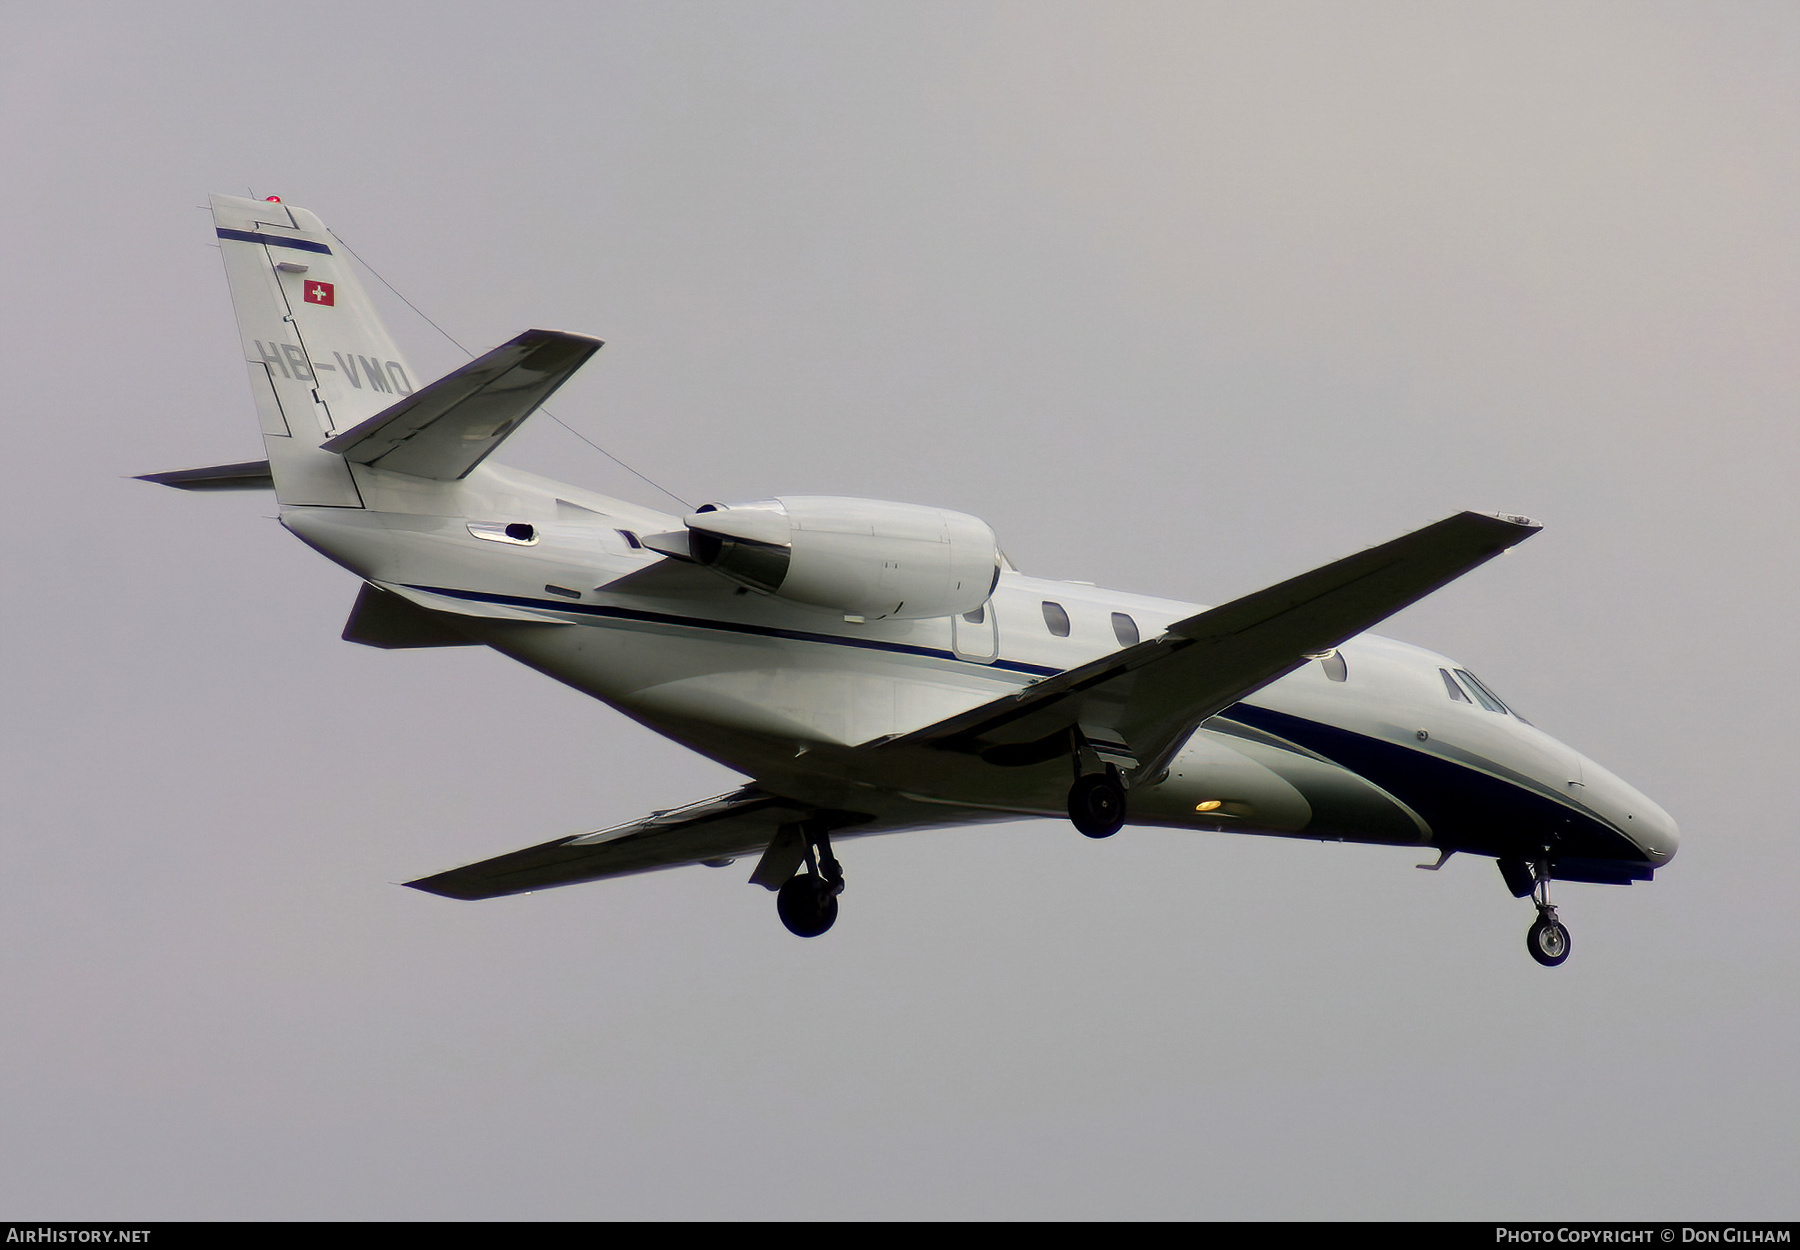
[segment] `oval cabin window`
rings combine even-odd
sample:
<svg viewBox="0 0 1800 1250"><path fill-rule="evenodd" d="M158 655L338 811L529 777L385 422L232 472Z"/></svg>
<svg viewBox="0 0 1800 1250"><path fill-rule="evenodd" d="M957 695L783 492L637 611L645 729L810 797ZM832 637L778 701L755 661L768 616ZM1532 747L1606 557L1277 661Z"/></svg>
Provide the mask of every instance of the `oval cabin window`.
<svg viewBox="0 0 1800 1250"><path fill-rule="evenodd" d="M1042 607L1046 627L1054 637L1068 637L1070 633L1070 619L1066 611L1060 604L1044 600Z"/></svg>

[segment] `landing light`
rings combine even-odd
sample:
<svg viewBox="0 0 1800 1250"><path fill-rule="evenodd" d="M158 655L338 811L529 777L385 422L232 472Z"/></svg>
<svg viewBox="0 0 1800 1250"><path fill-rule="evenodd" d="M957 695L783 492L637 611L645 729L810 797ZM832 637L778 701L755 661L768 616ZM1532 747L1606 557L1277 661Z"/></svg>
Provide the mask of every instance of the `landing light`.
<svg viewBox="0 0 1800 1250"><path fill-rule="evenodd" d="M1202 802L1196 805L1195 812L1212 812L1224 806L1221 800L1211 799Z"/></svg>

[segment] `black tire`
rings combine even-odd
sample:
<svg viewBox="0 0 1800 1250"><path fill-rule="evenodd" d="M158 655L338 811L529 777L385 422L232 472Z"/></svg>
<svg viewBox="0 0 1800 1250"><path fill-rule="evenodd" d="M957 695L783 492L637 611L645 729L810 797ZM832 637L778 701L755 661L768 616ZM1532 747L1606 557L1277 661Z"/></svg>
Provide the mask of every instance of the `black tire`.
<svg viewBox="0 0 1800 1250"><path fill-rule="evenodd" d="M803 937L816 937L829 930L837 919L839 901L826 883L810 873L802 873L790 879L778 892L777 907L782 922L791 933Z"/></svg>
<svg viewBox="0 0 1800 1250"><path fill-rule="evenodd" d="M1068 810L1071 821L1082 834L1091 838L1106 838L1117 832L1125 821L1125 794L1118 782L1109 774L1091 774L1078 779L1069 791Z"/></svg>
<svg viewBox="0 0 1800 1250"><path fill-rule="evenodd" d="M1552 967L1560 965L1568 958L1571 944L1568 930L1559 923L1540 918L1533 924L1528 932L1527 945L1531 956L1542 965Z"/></svg>

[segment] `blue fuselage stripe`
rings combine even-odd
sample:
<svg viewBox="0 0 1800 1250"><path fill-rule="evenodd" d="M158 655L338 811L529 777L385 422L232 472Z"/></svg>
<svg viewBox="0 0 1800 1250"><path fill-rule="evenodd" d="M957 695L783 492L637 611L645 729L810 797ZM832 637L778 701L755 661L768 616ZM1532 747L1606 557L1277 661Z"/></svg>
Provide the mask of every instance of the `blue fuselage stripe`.
<svg viewBox="0 0 1800 1250"><path fill-rule="evenodd" d="M1527 854L1541 846L1546 834L1558 845L1557 857L1643 863L1645 854L1623 832L1575 804L1556 801L1517 782L1451 760L1339 726L1241 701L1221 715L1312 750L1394 795L1417 811L1434 831L1433 845L1497 856Z"/></svg>
<svg viewBox="0 0 1800 1250"><path fill-rule="evenodd" d="M426 586L409 586L415 590L470 601L657 624L889 652L955 662L986 669L998 669L1041 677L1054 676L1063 671L1057 668L999 659L989 662L969 661L946 650L881 640L853 638L737 622L715 620L602 605L575 604L485 592Z"/></svg>
<svg viewBox="0 0 1800 1250"><path fill-rule="evenodd" d="M1573 807L1557 804L1515 783L1404 746L1388 743L1355 731L1239 701L1220 715L1259 728L1313 751L1388 790L1419 812L1438 835L1433 844L1497 855L1512 853L1523 831L1557 825L1569 852L1613 860L1641 860L1641 853L1619 831ZM1064 672L1057 668L1003 660L978 665L945 650L895 642L855 638L604 605L577 604L479 591L412 585L410 589L457 599L585 616L889 652L1044 677Z"/></svg>
<svg viewBox="0 0 1800 1250"><path fill-rule="evenodd" d="M276 246L324 254L333 254L328 246L314 241L268 234L222 228L216 228L218 238Z"/></svg>

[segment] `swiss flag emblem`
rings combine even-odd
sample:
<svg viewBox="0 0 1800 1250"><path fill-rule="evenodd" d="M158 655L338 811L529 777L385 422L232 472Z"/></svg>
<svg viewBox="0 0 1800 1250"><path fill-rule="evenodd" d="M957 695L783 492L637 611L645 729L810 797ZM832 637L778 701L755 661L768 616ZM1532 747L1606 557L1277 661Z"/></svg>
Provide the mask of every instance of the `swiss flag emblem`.
<svg viewBox="0 0 1800 1250"><path fill-rule="evenodd" d="M334 284L320 281L308 281L305 285L304 302L329 306L335 306L335 289Z"/></svg>

